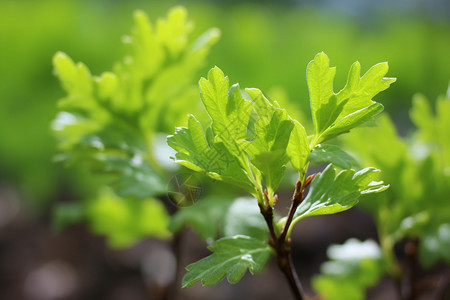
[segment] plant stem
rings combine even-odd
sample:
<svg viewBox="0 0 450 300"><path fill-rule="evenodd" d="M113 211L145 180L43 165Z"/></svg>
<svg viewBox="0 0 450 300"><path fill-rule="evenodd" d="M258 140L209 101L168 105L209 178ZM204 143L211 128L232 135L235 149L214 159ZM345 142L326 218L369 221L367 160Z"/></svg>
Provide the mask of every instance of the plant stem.
<svg viewBox="0 0 450 300"><path fill-rule="evenodd" d="M269 240L269 244L273 247L276 252L278 266L279 268L285 276L294 295L297 300L308 299L304 291L293 264L291 254L291 246L290 248L291 240L287 236L296 210L303 200L304 196L303 191L307 187L314 177L315 176L311 176L306 179L304 184L299 180L297 181L295 190L293 195L287 220L279 237L278 238L273 223L273 208L269 205L265 206L259 203L260 210L267 224L271 236L271 240ZM268 203L269 198L266 189L264 195Z"/></svg>
<svg viewBox="0 0 450 300"><path fill-rule="evenodd" d="M264 207L260 204L260 210L262 215L263 215L269 229L271 236L271 240L269 240L269 244L273 247L276 252L278 265L281 270L285 276L289 284L291 289L295 296L297 300L301 300L306 299L303 295L304 295L304 291L293 266L291 257L290 252L290 240L287 241L283 239L277 238L276 233L274 229L273 222L273 211L272 207Z"/></svg>
<svg viewBox="0 0 450 300"><path fill-rule="evenodd" d="M271 240L269 242L273 247L278 239L273 225L273 209L270 207L265 207L261 204L259 204L261 214L262 214L266 222L271 236Z"/></svg>
<svg viewBox="0 0 450 300"><path fill-rule="evenodd" d="M307 299L307 296L306 296L300 281L293 265L290 248L290 240L282 244L282 248L277 251L277 258L278 266L285 276L288 282L293 293L298 300Z"/></svg>
<svg viewBox="0 0 450 300"><path fill-rule="evenodd" d="M302 201L303 199L303 194L301 181L299 179L296 184L296 189L295 189L291 203L291 206L289 211L288 218L283 228L283 230L279 238L280 242L284 241L288 232L294 216L296 210Z"/></svg>

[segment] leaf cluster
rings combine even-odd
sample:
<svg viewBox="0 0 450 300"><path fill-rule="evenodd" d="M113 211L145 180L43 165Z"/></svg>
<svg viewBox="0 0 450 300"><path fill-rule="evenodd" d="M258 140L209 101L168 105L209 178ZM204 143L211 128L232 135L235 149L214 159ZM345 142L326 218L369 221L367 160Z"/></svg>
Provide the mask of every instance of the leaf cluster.
<svg viewBox="0 0 450 300"><path fill-rule="evenodd" d="M253 205L256 210L260 209L266 219L273 239L284 239L289 237L294 224L307 216L330 214L349 209L357 203L360 195L381 192L388 187L381 181L376 181L379 169L367 168L357 171L350 169L356 164L353 158L337 146L325 144L329 140L373 119L382 109L382 105L371 100L377 93L387 88L395 79L383 77L387 71L387 63L377 64L361 77L359 63L353 64L350 70L347 85L336 94L333 90L334 68L329 68L329 58L323 53L319 53L307 67L307 76L314 127L314 133L308 136L303 125L292 117L275 101L269 100L260 90L253 88L241 89L238 84L230 84L228 77L217 67L211 68L207 77L200 80L199 85L201 98L210 119L202 123L194 115L189 116L188 127L179 127L167 140L169 145L176 150L175 162L217 180L242 188L254 197ZM267 243L267 231L247 232L238 226L234 234L247 234L249 239L226 237L217 241L210 247L214 254L189 266L183 285L188 286L199 280L208 285L215 284L227 274L232 283L240 279L243 264L253 272L260 270L261 266L242 262L233 250L228 253L215 246L225 244L229 249L241 249L244 256L257 248L247 249L249 240L256 239ZM272 220L272 212L277 200L276 192L289 164L298 172L299 180L295 194L303 195L308 167L311 163L330 164L312 180L309 193L292 212L292 216ZM236 216L245 215L245 211L238 210ZM228 259L229 263L224 264L220 262Z"/></svg>
<svg viewBox="0 0 450 300"><path fill-rule="evenodd" d="M448 198L450 191L449 161L450 149L449 129L450 107L450 97L440 96L436 102L436 114L427 99L420 95L416 95L413 100L413 104L410 115L416 129L409 137L403 138L399 136L392 122L386 114L380 119L378 129L364 128L345 138L344 143L357 154L360 163L367 163L384 170L386 178L392 184L388 192L381 194L377 201L367 201L364 206L374 215L381 238L381 243L391 252L395 243L406 238L412 239L417 238L421 240L419 255L423 266L431 266L439 259L444 259L449 262L448 247L450 242L448 212L450 208Z"/></svg>
<svg viewBox="0 0 450 300"><path fill-rule="evenodd" d="M344 145L353 151L359 163L370 164L384 170L385 178L392 184L388 191L377 196L377 201L366 201L362 204L373 216L376 222L380 240L380 246L372 245L379 248L381 262L376 269L361 270L358 276L375 276L373 280L379 280L380 275L387 273L400 283L405 275L404 271L396 257L394 246L398 243L406 240L415 241L419 246L413 246L415 250L423 267L431 267L439 261L450 262L449 250L450 244L450 224L448 219L450 183L449 168L450 142L449 137L450 99L449 95L439 97L436 102L436 114L429 102L423 95L415 95L410 116L417 129L405 138L400 136L388 115L384 115L379 119L377 128L362 128L343 138ZM363 299L365 289L374 283L358 285L353 273L341 272L332 275L324 268L321 275L315 278L314 287L327 299L334 299L335 292L339 288L340 294L347 291L354 293L345 297L349 299ZM330 261L324 265L334 264L335 257L329 252ZM416 283L409 282L413 289Z"/></svg>
<svg viewBox="0 0 450 300"><path fill-rule="evenodd" d="M100 225L102 216L109 216L114 220L119 206L124 212L136 210L136 205L148 213L147 204L157 207L154 197L166 194L170 173L158 159L155 153L158 133L167 132L185 119L184 107L196 108L198 104L195 87L192 83L203 63L211 47L218 40L219 32L216 28L210 29L194 40L190 36L194 25L187 19L187 11L182 7L174 7L165 18L160 18L153 25L143 11L134 12L134 27L131 34L123 39L129 49L129 55L114 65L113 70L94 77L84 63L76 63L64 53L58 52L53 59L55 72L67 94L58 104L58 114L51 127L59 141L60 154L56 158L69 164L83 164L93 173L104 177L110 188L108 197L103 197L104 193L100 191L98 198L80 203L84 208L80 210L86 212L85 216L92 226L93 230L108 236L112 245L129 246L137 240L133 233L134 223L140 223L132 218L116 222L117 230L108 229L105 225ZM153 221L147 223L154 228L140 233L139 237L149 236L166 237L169 218L166 209L161 205L150 213ZM123 201L106 201L106 199L119 198ZM120 233L129 237L117 238ZM137 205L135 201L144 201Z"/></svg>

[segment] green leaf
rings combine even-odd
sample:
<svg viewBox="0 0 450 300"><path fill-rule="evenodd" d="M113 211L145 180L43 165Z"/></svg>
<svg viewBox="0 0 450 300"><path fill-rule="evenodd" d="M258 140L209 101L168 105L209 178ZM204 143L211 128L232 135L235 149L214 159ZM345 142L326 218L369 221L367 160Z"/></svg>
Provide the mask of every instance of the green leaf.
<svg viewBox="0 0 450 300"><path fill-rule="evenodd" d="M344 169L349 169L357 164L354 158L347 153L339 147L334 145L319 144L314 147L309 156L309 159L312 163L317 164L331 163L335 165Z"/></svg>
<svg viewBox="0 0 450 300"><path fill-rule="evenodd" d="M275 191L279 185L285 171L286 165L289 160L286 150L288 145L292 130L294 129L294 123L285 110L272 105L267 98L263 95L261 91L257 89L246 89L247 94L254 100L254 109L257 114L257 118L253 128L254 132L254 139L250 141L242 141L241 146L252 158L251 163L261 171L264 182L270 191Z"/></svg>
<svg viewBox="0 0 450 300"><path fill-rule="evenodd" d="M240 163L236 157L231 154L222 142L214 142L211 133L208 141L200 123L196 120L194 116L189 116L188 128L181 127L177 128L175 134L167 138L168 145L178 151L175 157L175 161L180 164L195 171L203 173L215 179L234 184L250 192L254 192L254 188L247 176L241 168Z"/></svg>
<svg viewBox="0 0 450 300"><path fill-rule="evenodd" d="M267 241L268 233L268 228L257 204L257 200L253 198L237 198L229 208L225 216L224 229L224 236L245 235L263 241Z"/></svg>
<svg viewBox="0 0 450 300"><path fill-rule="evenodd" d="M339 119L349 115L356 111L370 106L375 103L372 99L373 97L382 91L387 89L397 79L393 78L388 78L384 77L388 71L389 67L387 62L379 63L373 66L360 78L360 70L361 68L359 62L355 62L350 69L346 86L337 94L338 102L342 102L349 98L348 102L345 106L338 118Z"/></svg>
<svg viewBox="0 0 450 300"><path fill-rule="evenodd" d="M321 265L321 274L313 277L312 285L317 292L326 300L342 299L357 300L362 300L366 298L366 289L375 285L381 278L384 272L384 265L382 262L382 253L380 248L375 241L369 240L362 242L355 239L349 239L342 245L333 245L328 248L327 253L330 260Z"/></svg>
<svg viewBox="0 0 450 300"><path fill-rule="evenodd" d="M188 36L193 28L193 24L187 20L187 10L182 6L178 6L171 9L168 14L166 19L159 19L157 22L157 38L163 46L163 48L167 50L171 56L176 58L186 47L188 40Z"/></svg>
<svg viewBox="0 0 450 300"><path fill-rule="evenodd" d="M415 143L420 145L423 153L425 149L427 152L442 153L438 155L440 167L444 170L450 167L450 136L448 133L448 128L450 128L450 98L447 96L439 96L435 105L435 114L428 100L423 95L415 95L413 99L413 106L410 113L411 118L417 128L417 132L415 134Z"/></svg>
<svg viewBox="0 0 450 300"><path fill-rule="evenodd" d="M346 86L339 93L334 93L333 88L333 80L337 69L329 67L329 58L323 52L316 55L313 61L310 62L307 69L307 79L310 96L310 103L315 131L313 143L313 146L348 131L353 128L371 120L383 110L383 106L371 99L380 92L388 88L390 84L394 82L395 78L388 78L382 77L387 73L388 69L387 63L381 63L374 66L360 78L360 64L357 62L353 64L350 70Z"/></svg>
<svg viewBox="0 0 450 300"><path fill-rule="evenodd" d="M83 63L75 63L66 54L59 52L53 58L55 72L68 95L59 101L59 114L51 126L59 140L59 148L62 152L57 158L75 164L80 163L87 166L93 173L103 175L113 183L109 184L119 196L132 196L143 198L164 194L167 190L167 180L164 175L165 171L153 155L154 139L159 131L172 131L176 124L186 116L185 112L180 112L180 107L198 107L198 96L191 91L196 90L194 83L198 71L204 63L210 48L218 39L220 32L216 29L209 30L193 41L190 36L193 28L192 22L188 21L186 8L176 7L153 25L143 11L135 11L134 16L134 24L131 35L124 38L124 42L130 46L129 53L123 60L116 63L112 72L105 72L95 77Z"/></svg>
<svg viewBox="0 0 450 300"><path fill-rule="evenodd" d="M159 201L153 198L138 199L131 197L121 197L112 192L110 189L104 188L97 199L89 201L86 207L86 216L90 226L94 232L107 236L109 245L116 248L126 248L147 237L167 238L171 235L168 230L169 216L163 204Z"/></svg>
<svg viewBox="0 0 450 300"><path fill-rule="evenodd" d="M218 237L219 231L223 226L226 215L224 214L233 202L231 201L229 197L210 197L202 198L202 199L190 206L180 208L172 217L168 228L173 232L178 232L186 225L190 225L209 245Z"/></svg>
<svg viewBox="0 0 450 300"><path fill-rule="evenodd" d="M307 163L310 152L309 144L307 139L306 132L303 126L298 122L294 120L294 127L291 134L290 138L289 143L286 150L288 155L290 158L291 163L294 168L300 172L307 172L304 169Z"/></svg>
<svg viewBox="0 0 450 300"><path fill-rule="evenodd" d="M105 164L102 171L107 173L116 174L118 178L111 182L110 186L121 196L129 196L133 195L139 198L144 198L152 196L160 195L167 192L167 180L155 171L142 157L143 156L137 154L130 159L116 156L103 155L99 154L93 158Z"/></svg>
<svg viewBox="0 0 450 300"><path fill-rule="evenodd" d="M329 126L331 116L336 107L336 101L333 89L333 82L336 71L336 67L330 68L329 65L329 58L325 53L321 52L315 56L314 60L309 63L307 67L307 80L310 97L310 103L313 121L315 129L315 134L318 135Z"/></svg>
<svg viewBox="0 0 450 300"><path fill-rule="evenodd" d="M176 162L198 172L202 172L213 178L228 182L244 188L262 202L263 181L268 191L269 197L273 201L273 194L283 177L289 157L286 152L295 124L284 109L279 108L276 102L272 103L258 89L247 89L244 97L238 85L229 86L229 80L217 66L209 71L207 79L202 78L199 83L202 100L213 124L204 131L199 122L191 115L188 128L178 128L174 135L168 138L169 145L177 151ZM301 146L298 150L291 149L297 161L305 159L306 154L303 150L307 147L305 130L298 123L296 131L296 145ZM247 96L254 101L246 100Z"/></svg>
<svg viewBox="0 0 450 300"><path fill-rule="evenodd" d="M66 162L71 163L77 163L81 162L91 171L96 174L110 175L107 182L118 194L123 196L132 195L142 198L162 194L167 192L167 181L148 161L144 159L145 153L145 147L142 140L126 127L121 127L119 123L106 126L102 129L92 134L83 133L79 141L72 145L66 145L69 149L63 157ZM61 126L58 132L62 135L71 135L78 125L62 124L56 126ZM58 122L62 123L65 121L60 118L72 119L76 120L76 116L68 113L61 113Z"/></svg>
<svg viewBox="0 0 450 300"><path fill-rule="evenodd" d="M238 142L245 139L247 126L252 108L252 104L250 100L245 100L242 96L238 85L233 85L229 90L229 80L218 67L215 67L208 72L208 79L202 78L199 83L201 99L212 120L212 128L216 136L217 141L223 142L232 154L240 158L242 151L238 145Z"/></svg>
<svg viewBox="0 0 450 300"><path fill-rule="evenodd" d="M380 103L376 103L369 106L356 111L338 120L325 130L321 137L322 141L324 141L332 138L343 133L345 133L356 127L373 120L374 117L383 111L383 107Z"/></svg>
<svg viewBox="0 0 450 300"><path fill-rule="evenodd" d="M199 261L187 266L188 273L184 277L182 283L183 288L192 286L196 282L201 280L203 286L210 286L218 284L226 275L230 283L237 283L243 276L248 268L252 274L259 273L269 258L271 251L270 247L266 242L245 236L234 236L232 237L226 237L218 240L208 247L213 253L213 254Z"/></svg>
<svg viewBox="0 0 450 300"><path fill-rule="evenodd" d="M294 216L293 223L308 216L332 214L347 210L357 204L360 195L380 192L385 190L389 187L380 181L373 181L380 171L374 168L366 168L357 172L353 170L343 170L336 175L336 172L330 163L323 172L318 174L313 180L308 194L298 208Z"/></svg>

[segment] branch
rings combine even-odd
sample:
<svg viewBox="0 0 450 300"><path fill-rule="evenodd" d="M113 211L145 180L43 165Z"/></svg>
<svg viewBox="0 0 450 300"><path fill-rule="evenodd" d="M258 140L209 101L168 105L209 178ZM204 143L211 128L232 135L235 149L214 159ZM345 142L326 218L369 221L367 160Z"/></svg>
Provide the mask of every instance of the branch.
<svg viewBox="0 0 450 300"><path fill-rule="evenodd" d="M299 300L308 299L300 281L293 265L292 259L291 255L290 240L282 244L282 248L278 248L277 253L277 258L278 266L285 276L289 284L291 289L295 296Z"/></svg>
<svg viewBox="0 0 450 300"><path fill-rule="evenodd" d="M293 219L295 213L299 205L300 205L304 198L304 191L309 185L315 177L315 173L314 175L310 175L305 181L305 185L304 183L303 186L300 180L297 181L296 186L291 202L291 206L289 211L288 218L283 228L283 230L280 236L280 241L284 241L285 240Z"/></svg>
<svg viewBox="0 0 450 300"><path fill-rule="evenodd" d="M266 206L259 204L260 210L267 224L271 236L271 240L269 240L269 244L273 247L276 252L278 266L285 276L289 284L291 289L297 300L309 299L305 293L304 290L293 265L291 254L290 239L286 239L287 234L290 227L296 210L303 200L304 198L304 190L311 182L314 177L314 175L308 177L303 185L300 180L297 181L296 186L291 203L291 205L287 220L283 228L282 232L278 238L273 225L273 208L270 206ZM267 191L265 189L264 195L269 204Z"/></svg>
<svg viewBox="0 0 450 300"><path fill-rule="evenodd" d="M258 203L260 210L260 211L264 218L266 222L271 236L272 241L271 239L268 243L274 246L274 244L277 239L276 233L273 224L273 208L270 206L265 206L259 203ZM266 201L268 199L267 190L264 190L264 196L266 197Z"/></svg>

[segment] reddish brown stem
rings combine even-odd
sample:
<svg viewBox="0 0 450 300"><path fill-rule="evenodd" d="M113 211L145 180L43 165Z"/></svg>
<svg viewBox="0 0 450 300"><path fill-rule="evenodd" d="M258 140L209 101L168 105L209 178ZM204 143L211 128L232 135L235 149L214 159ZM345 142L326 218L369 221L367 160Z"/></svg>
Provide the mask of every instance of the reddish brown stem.
<svg viewBox="0 0 450 300"><path fill-rule="evenodd" d="M277 251L277 258L278 266L285 276L295 297L300 300L308 298L306 296L300 281L293 265L290 248L290 241L286 241L283 245L278 245L283 247Z"/></svg>
<svg viewBox="0 0 450 300"><path fill-rule="evenodd" d="M279 268L285 276L293 293L297 300L302 300L307 298L292 262L290 245L291 241L290 239L286 239L288 232L294 217L295 212L303 200L304 196L303 191L310 183L315 176L310 176L305 180L305 184L302 186L301 180L297 181L290 208L287 220L279 237L278 238L273 225L273 210L272 206L260 204L260 210L267 224L271 236L271 240L269 240L269 244L273 247L276 252L277 257L277 261ZM267 192L265 189L264 194L266 202L269 204Z"/></svg>

